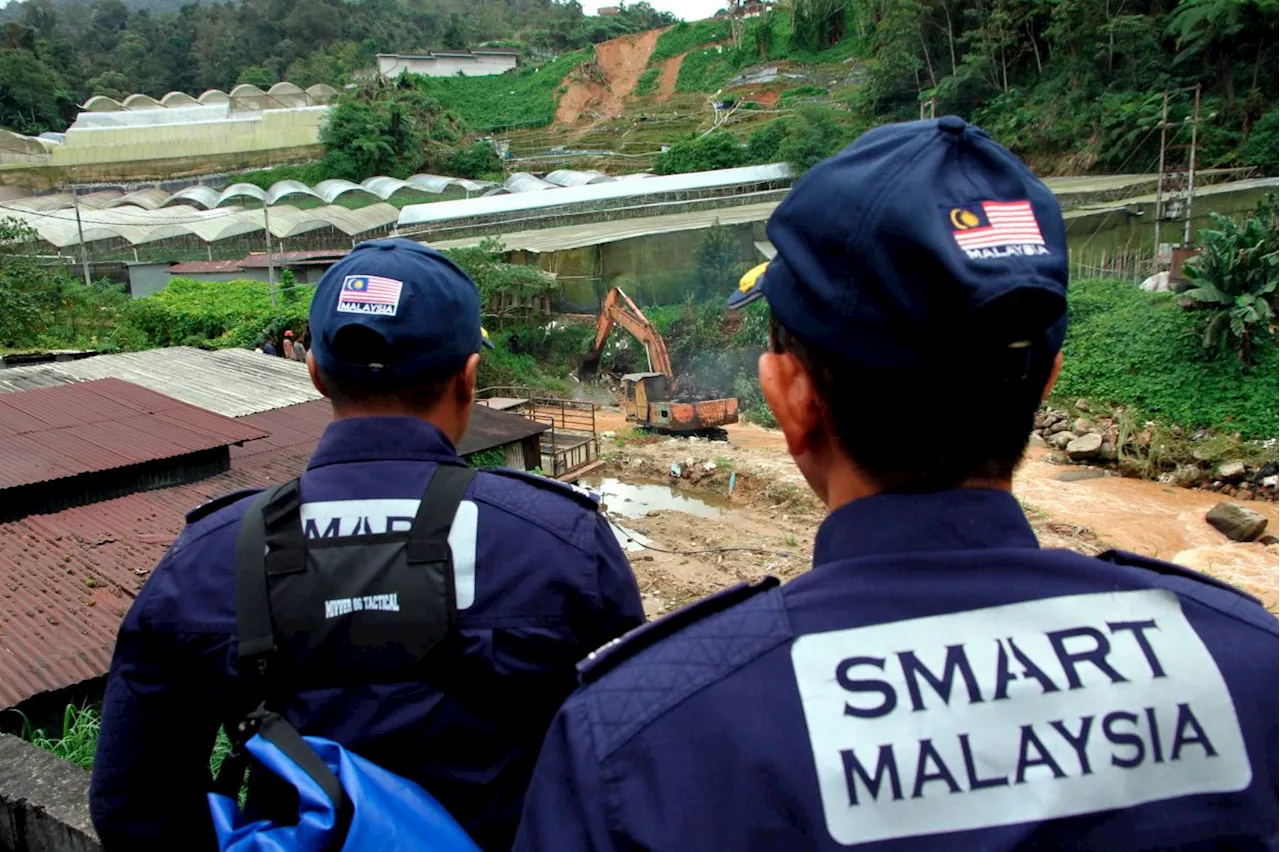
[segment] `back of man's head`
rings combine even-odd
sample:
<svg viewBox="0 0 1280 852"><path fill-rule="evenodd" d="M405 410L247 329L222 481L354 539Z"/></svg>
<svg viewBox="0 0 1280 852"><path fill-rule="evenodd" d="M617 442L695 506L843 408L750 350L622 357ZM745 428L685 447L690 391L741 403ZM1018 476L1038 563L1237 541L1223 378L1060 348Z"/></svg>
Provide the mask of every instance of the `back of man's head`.
<svg viewBox="0 0 1280 852"><path fill-rule="evenodd" d="M1019 160L978 129L953 116L937 120L885 126L867 134L802 178L771 218L767 231L778 252L773 262L748 274L729 304L737 308L763 295L773 311L770 350L761 360L761 385L803 473L830 506L880 491L933 491L969 485L1007 487L1025 449L1036 408L1056 377L1066 322L1066 230L1055 197Z"/></svg>
<svg viewBox="0 0 1280 852"><path fill-rule="evenodd" d="M482 331L479 297L473 281L447 257L421 244L401 239L365 242L328 270L318 286L310 311L311 347L307 356L315 386L331 400L338 418L383 415L413 416L433 421L456 443L467 426L475 389L479 350L488 343Z"/></svg>

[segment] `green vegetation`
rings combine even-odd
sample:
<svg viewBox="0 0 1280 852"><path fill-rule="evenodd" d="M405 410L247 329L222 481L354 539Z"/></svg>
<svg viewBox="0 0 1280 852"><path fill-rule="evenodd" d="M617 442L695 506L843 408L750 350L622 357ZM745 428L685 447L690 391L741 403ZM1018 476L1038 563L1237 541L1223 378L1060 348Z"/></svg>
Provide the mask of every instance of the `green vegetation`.
<svg viewBox="0 0 1280 852"><path fill-rule="evenodd" d="M648 68L638 79L634 91L635 95L645 95L655 93L661 73L661 69L657 68Z"/></svg>
<svg viewBox="0 0 1280 852"><path fill-rule="evenodd" d="M36 238L34 231L17 220L3 218L0 222L0 318L0 348L18 349L39 348L113 348L117 330L114 317L130 301L122 286L107 282L96 283L88 287L67 268L40 266L29 253Z"/></svg>
<svg viewBox="0 0 1280 852"><path fill-rule="evenodd" d="M1205 312L1202 343L1206 349L1226 348L1234 352L1244 366L1251 365L1258 353L1275 347L1275 336L1271 326L1276 315L1278 241L1276 215L1276 197L1272 195L1260 204L1257 213L1242 224L1215 212L1210 214L1216 227L1198 232L1203 251L1186 265L1185 274L1192 286L1182 295Z"/></svg>
<svg viewBox="0 0 1280 852"><path fill-rule="evenodd" d="M797 175L802 174L819 161L835 153L858 134L848 126L849 116L843 114L844 125L838 122L834 111L817 105L804 105L793 114L769 122L753 132L744 145L733 135L725 131L717 131L678 142L655 159L653 170L662 175L786 161Z"/></svg>
<svg viewBox="0 0 1280 852"><path fill-rule="evenodd" d="M416 91L438 102L442 107L455 113L473 130L487 132L519 127L548 125L554 119L560 83L569 73L593 58L589 51L574 51L538 67L528 66L500 75L480 77L412 77L412 84Z"/></svg>
<svg viewBox="0 0 1280 852"><path fill-rule="evenodd" d="M1066 398L1084 397L1132 410L1135 416L1176 424L1189 429L1211 428L1239 432L1246 438L1275 438L1280 397L1275 379L1280 362L1274 336L1256 356L1257 366L1251 374L1236 358L1206 351L1201 344L1201 315L1180 309L1177 295L1144 293L1125 281L1073 281L1070 293L1071 325L1064 349L1064 368L1055 391Z"/></svg>
<svg viewBox="0 0 1280 852"><path fill-rule="evenodd" d="M475 452L464 456L465 463L476 468L483 468L502 467L505 462L505 452L500 446Z"/></svg>
<svg viewBox="0 0 1280 852"><path fill-rule="evenodd" d="M828 90L819 86L807 85L802 85L783 92L780 97L781 102L787 102L804 99L821 98L828 96Z"/></svg>
<svg viewBox="0 0 1280 852"><path fill-rule="evenodd" d="M697 251L697 256L699 287L698 297L703 300L732 291L740 275L737 269L740 252L738 242L731 230L722 226L718 219L704 233Z"/></svg>
<svg viewBox="0 0 1280 852"><path fill-rule="evenodd" d="M170 281L168 287L148 297L134 301L123 311L122 322L128 334L124 348L133 349L183 345L211 348L250 347L267 332L278 339L285 328L297 329L305 324L314 287L299 286L297 299L279 299L276 307L272 308L270 286L264 282L244 280L225 282L201 282L178 278Z"/></svg>
<svg viewBox="0 0 1280 852"><path fill-rule="evenodd" d="M91 768L95 754L101 718L99 708L91 705L79 706L69 704L65 707L60 731L48 732L41 728L32 728L24 715L21 738L52 753L56 756L85 769Z"/></svg>
<svg viewBox="0 0 1280 852"><path fill-rule="evenodd" d="M674 23L673 16L655 11L647 2L628 4L619 15L604 18L585 15L580 4L542 0L434 0L430 3L342 3L331 0L235 0L223 3L188 3L184 0L99 0L69 5L41 0L22 0L0 9L5 38L0 46L0 125L25 133L63 130L87 98L100 94L119 99L136 92L158 98L173 90L197 96L210 87L227 90L241 81L265 88L282 79L307 87L319 82L342 88L360 70L374 67L376 53L414 52L443 47L458 49L486 45L515 47L534 63L559 53L578 50L614 37ZM478 129L508 122L499 106L487 112L495 120L473 122ZM480 98L507 92L498 83Z"/></svg>
<svg viewBox="0 0 1280 852"><path fill-rule="evenodd" d="M320 132L320 141L326 150L321 165L327 175L357 182L378 174L404 178L419 171L439 172L444 163L456 158L455 148L463 141L464 127L453 114L444 110L438 102L421 94L411 79L391 84L376 80L343 97L330 113Z"/></svg>
<svg viewBox="0 0 1280 852"><path fill-rule="evenodd" d="M21 738L52 753L56 756L87 770L92 768L101 724L101 709L99 704L74 705L69 703L64 710L61 730L55 737L41 728L32 728L24 714L15 710L23 719ZM231 747L231 743L224 729L219 728L210 760L210 772L215 778ZM242 805L245 791L241 790Z"/></svg>
<svg viewBox="0 0 1280 852"><path fill-rule="evenodd" d="M696 47L726 41L730 38L729 24L726 19L710 19L694 22L679 22L664 32L657 41L649 61L650 65L656 65L668 59L688 52Z"/></svg>

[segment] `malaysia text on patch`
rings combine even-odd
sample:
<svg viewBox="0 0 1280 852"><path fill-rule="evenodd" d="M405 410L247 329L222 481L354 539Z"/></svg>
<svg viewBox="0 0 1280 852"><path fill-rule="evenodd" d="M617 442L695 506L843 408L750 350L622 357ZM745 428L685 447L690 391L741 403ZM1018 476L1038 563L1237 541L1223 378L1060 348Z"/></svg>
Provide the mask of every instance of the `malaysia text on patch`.
<svg viewBox="0 0 1280 852"><path fill-rule="evenodd" d="M987 201L950 209L947 213L955 241L971 260L1017 255L1029 256L1050 254L1030 202L1024 200L1009 202Z"/></svg>
<svg viewBox="0 0 1280 852"><path fill-rule="evenodd" d="M337 311L341 312L395 316L397 312L403 286L402 281L377 276L355 275L345 277L337 302Z"/></svg>

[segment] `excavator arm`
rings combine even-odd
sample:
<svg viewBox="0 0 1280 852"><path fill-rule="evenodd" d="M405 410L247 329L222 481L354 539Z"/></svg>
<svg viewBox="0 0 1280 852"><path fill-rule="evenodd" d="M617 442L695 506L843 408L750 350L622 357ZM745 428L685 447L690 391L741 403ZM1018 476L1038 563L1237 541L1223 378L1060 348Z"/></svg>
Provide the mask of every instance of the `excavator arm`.
<svg viewBox="0 0 1280 852"><path fill-rule="evenodd" d="M646 347L650 371L662 373L674 384L673 370L665 342L654 327L630 298L619 288L615 287L607 295L597 321L597 331L592 350L579 366L579 375L585 378L595 373L614 325L620 325L641 342Z"/></svg>

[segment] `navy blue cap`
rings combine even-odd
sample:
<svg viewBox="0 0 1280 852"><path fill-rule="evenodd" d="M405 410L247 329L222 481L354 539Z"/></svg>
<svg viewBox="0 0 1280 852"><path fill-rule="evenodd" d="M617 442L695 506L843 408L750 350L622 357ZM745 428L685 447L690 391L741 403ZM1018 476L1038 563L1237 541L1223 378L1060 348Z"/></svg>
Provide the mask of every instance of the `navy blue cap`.
<svg viewBox="0 0 1280 852"><path fill-rule="evenodd" d="M320 370L343 379L384 383L402 381L459 369L469 355L492 346L481 325L481 307L477 287L468 275L445 255L423 244L405 239L387 239L364 242L327 270L318 285L310 310L312 354ZM385 362L371 364L348 357L334 344L340 331L357 326L377 333L386 344Z"/></svg>
<svg viewBox="0 0 1280 852"><path fill-rule="evenodd" d="M780 324L821 350L865 366L907 368L1018 348L1039 356L1057 354L1065 335L1068 262L1065 226L1056 197L1024 164L980 129L953 115L941 119L886 125L866 133L835 156L816 165L800 179L772 215L766 231L777 252L774 260L749 272L728 302L735 309L763 296Z"/></svg>

